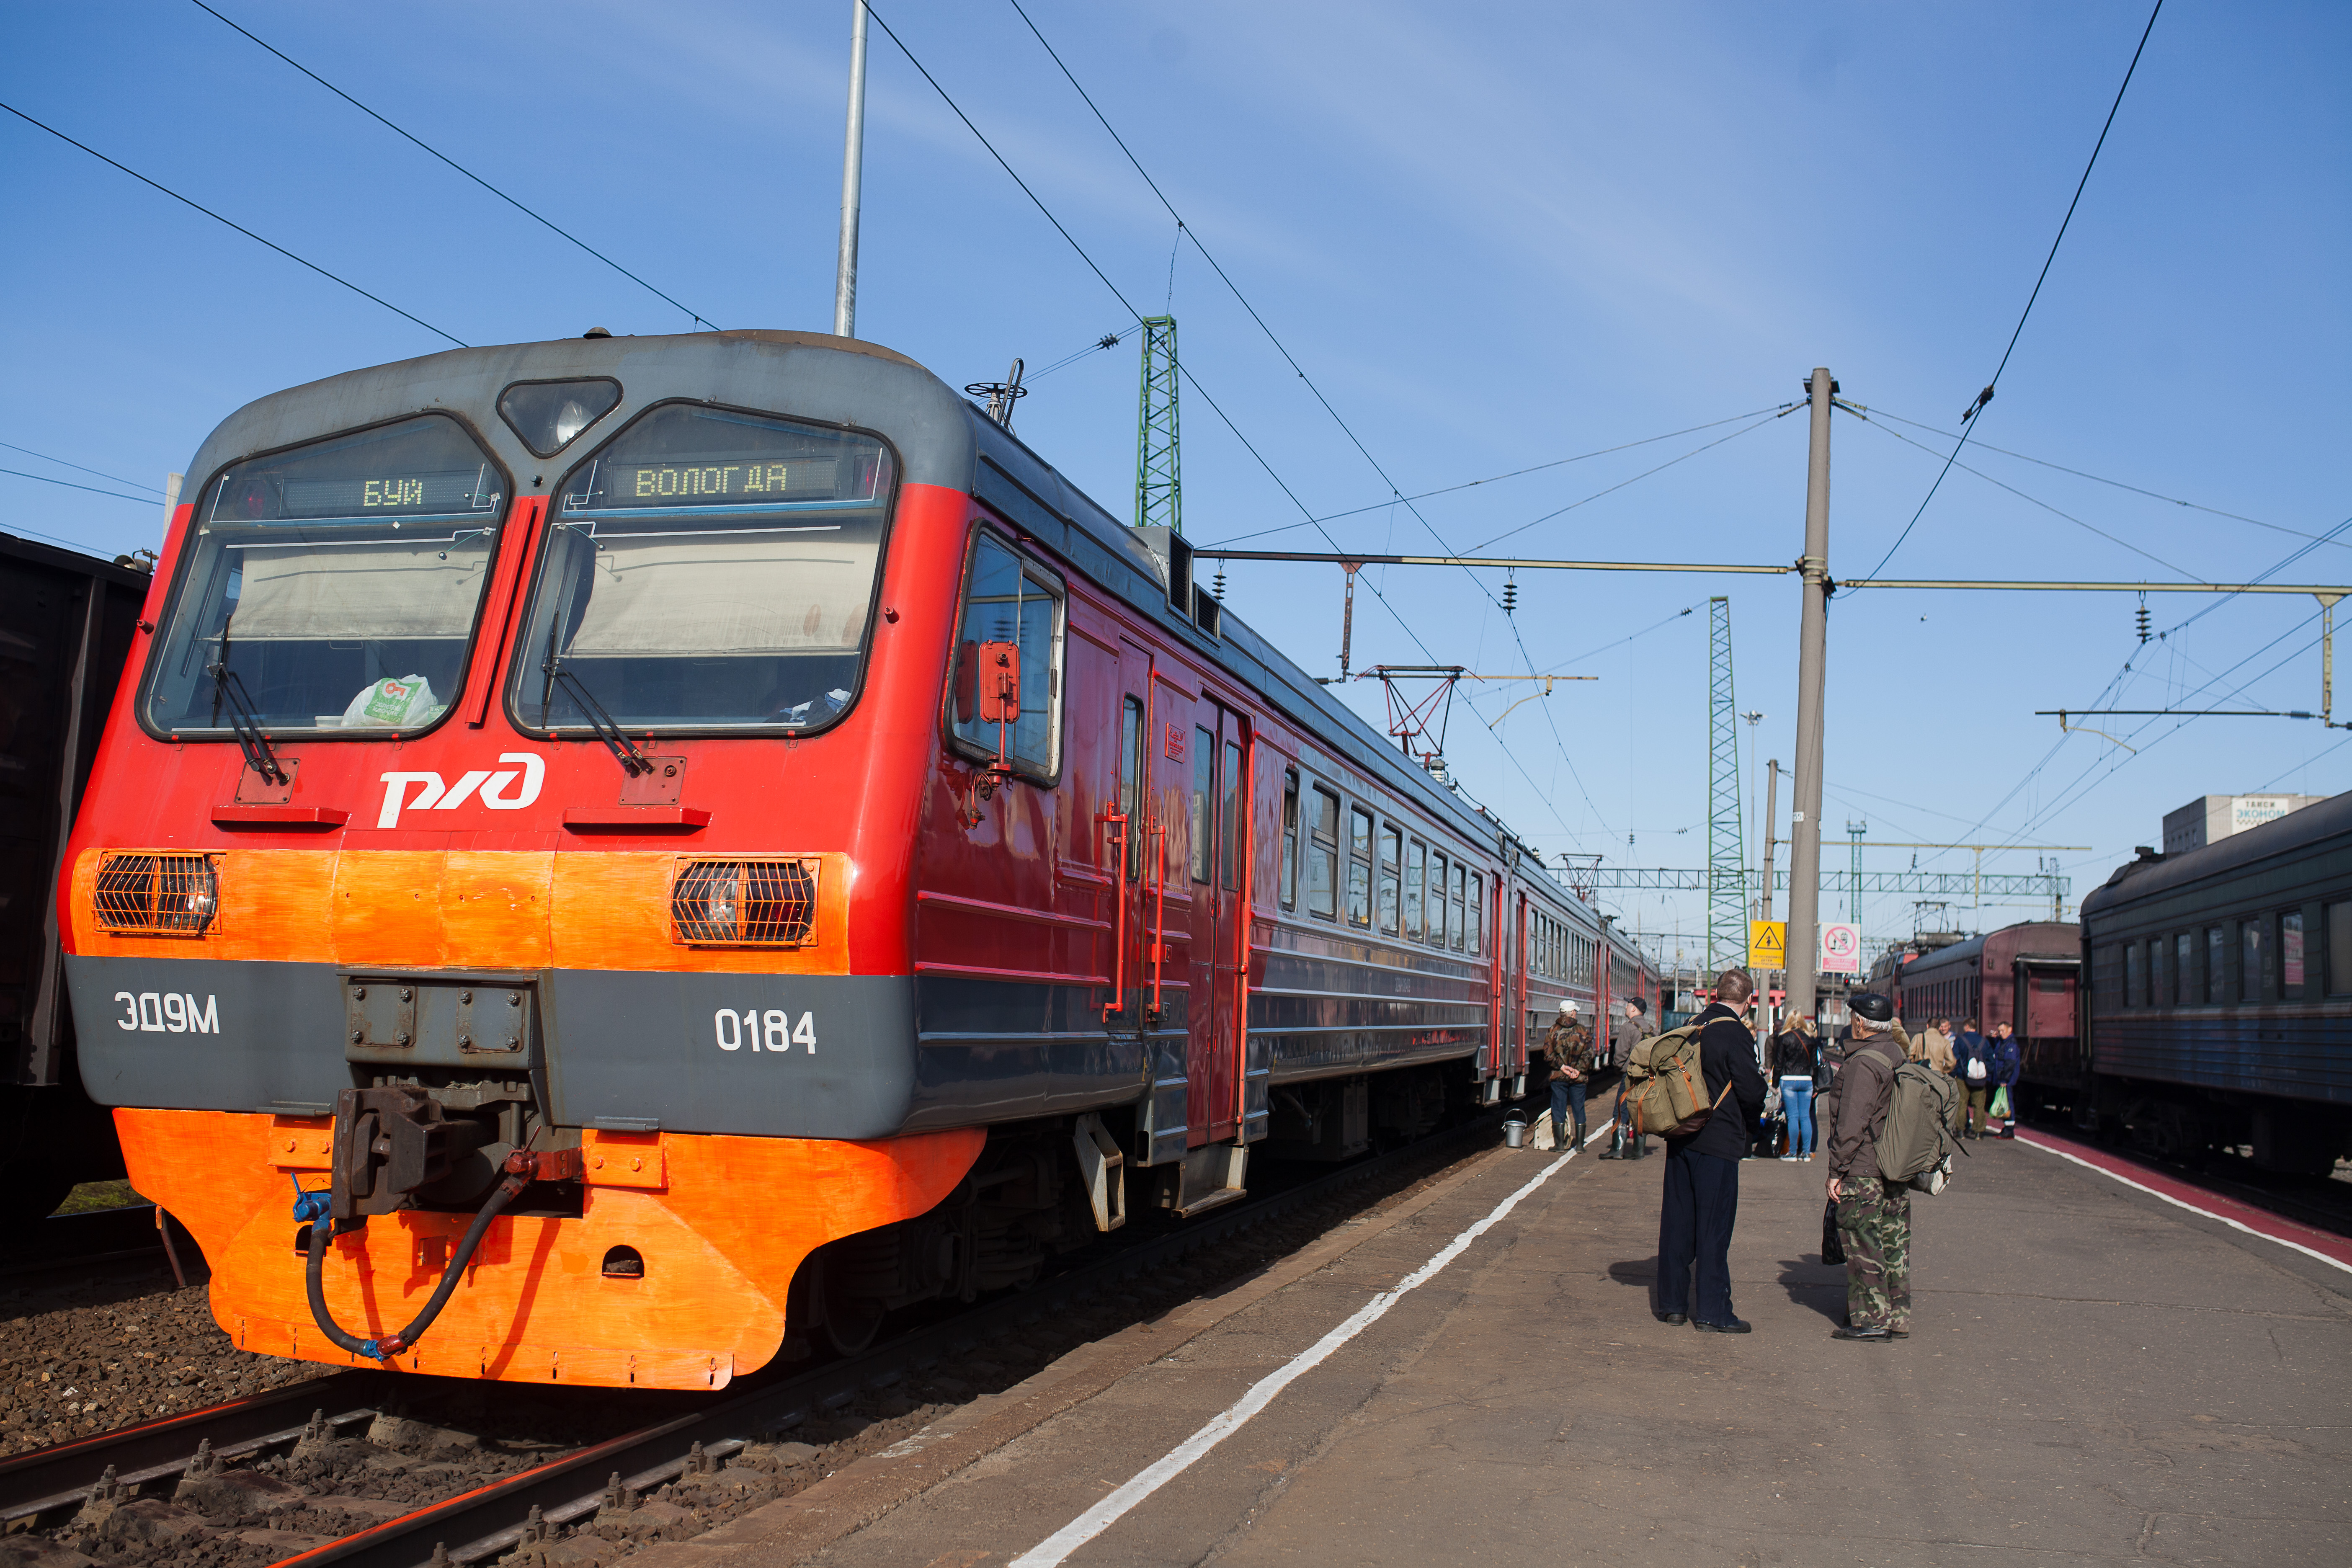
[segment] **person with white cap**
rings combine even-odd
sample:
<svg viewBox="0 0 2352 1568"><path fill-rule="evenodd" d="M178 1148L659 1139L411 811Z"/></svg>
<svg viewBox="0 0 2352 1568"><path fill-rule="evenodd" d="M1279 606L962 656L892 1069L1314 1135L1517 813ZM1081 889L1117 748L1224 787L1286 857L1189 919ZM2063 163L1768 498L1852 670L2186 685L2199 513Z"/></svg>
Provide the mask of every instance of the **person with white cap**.
<svg viewBox="0 0 2352 1568"><path fill-rule="evenodd" d="M1586 1131L1586 1093L1593 1053L1593 1032L1580 1020L1578 1004L1572 998L1560 1001L1556 1020L1547 1032L1542 1044L1550 1064L1551 1112L1556 1143L1565 1150L1581 1149ZM1569 1131L1571 1107L1573 1111L1574 1142L1570 1143Z"/></svg>

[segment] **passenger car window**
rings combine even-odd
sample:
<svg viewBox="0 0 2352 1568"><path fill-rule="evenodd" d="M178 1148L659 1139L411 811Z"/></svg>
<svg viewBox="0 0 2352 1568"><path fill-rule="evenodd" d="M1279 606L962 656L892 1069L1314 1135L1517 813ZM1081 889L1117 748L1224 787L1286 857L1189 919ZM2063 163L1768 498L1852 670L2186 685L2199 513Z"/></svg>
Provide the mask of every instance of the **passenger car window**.
<svg viewBox="0 0 2352 1568"><path fill-rule="evenodd" d="M2206 928L2206 950L2205 1000L2210 1005L2219 1005L2226 1001L2226 963L2227 952L2224 929L2219 925Z"/></svg>
<svg viewBox="0 0 2352 1568"><path fill-rule="evenodd" d="M1122 771L1119 792L1120 811L1127 818L1127 877L1132 882L1142 876L1144 783L1147 763L1143 701L1130 694L1123 700L1120 755Z"/></svg>
<svg viewBox="0 0 2352 1568"><path fill-rule="evenodd" d="M1428 941L1441 948L1445 947L1447 937L1447 896L1448 863L1444 855L1432 851L1429 871L1429 898L1427 909Z"/></svg>
<svg viewBox="0 0 2352 1568"><path fill-rule="evenodd" d="M1420 941L1423 933L1423 898L1426 859L1426 847L1420 840L1410 840L1406 855L1403 890L1403 935L1411 940Z"/></svg>
<svg viewBox="0 0 2352 1568"><path fill-rule="evenodd" d="M564 481L542 543L527 618L512 665L510 700L518 722L537 731L592 733L600 706L625 731L759 728L791 733L826 726L852 704L861 683L896 469L890 453L877 437L775 417L685 403L657 406L614 437ZM1014 574L988 591L1026 596ZM1029 707L1024 645L1024 718Z"/></svg>
<svg viewBox="0 0 2352 1568"><path fill-rule="evenodd" d="M1381 831L1378 842L1377 903L1380 930L1394 936L1400 930L1400 866L1402 851L1402 830L1391 823Z"/></svg>
<svg viewBox="0 0 2352 1568"><path fill-rule="evenodd" d="M2125 1006L2137 1007L2146 1005L2147 998L2141 943L2133 941L2123 947Z"/></svg>
<svg viewBox="0 0 2352 1568"><path fill-rule="evenodd" d="M2191 933L2184 931L2176 933L2174 939L2173 977L2174 984L2173 999L2176 1005L2184 1006L2192 1005L2196 996L2193 973L2195 952Z"/></svg>
<svg viewBox="0 0 2352 1568"><path fill-rule="evenodd" d="M1473 955L1483 953L1484 900L1483 895L1483 874L1473 873L1470 879L1467 936L1467 949Z"/></svg>
<svg viewBox="0 0 2352 1568"><path fill-rule="evenodd" d="M1450 928L1452 948L1460 952L1465 950L1468 890L1468 874L1465 867L1457 862L1453 870L1453 919Z"/></svg>
<svg viewBox="0 0 2352 1568"><path fill-rule="evenodd" d="M982 530L975 543L954 661L950 723L951 733L973 751L993 756L998 743L997 724L982 718L982 688L993 661L984 651L992 644L1012 645L1019 658L1018 718L1004 729L1005 748L1016 769L1045 778L1055 773L1062 605L1058 588L1041 569L1026 564L993 535Z"/></svg>
<svg viewBox="0 0 2352 1568"><path fill-rule="evenodd" d="M506 509L507 479L457 420L430 414L230 466L197 497L184 549L187 560L163 612L158 647L147 678L142 715L157 732L229 736L240 716L270 733L419 731L438 721L457 696Z"/></svg>
<svg viewBox="0 0 2352 1568"><path fill-rule="evenodd" d="M2300 910L2283 912L2279 917L2279 944L2282 971L2282 994L2284 999L2302 999L2305 994L2304 916Z"/></svg>
<svg viewBox="0 0 2352 1568"><path fill-rule="evenodd" d="M1296 908L1297 861L1298 850L1299 779L1296 769L1286 770L1283 806L1281 863L1278 873L1280 907L1286 910Z"/></svg>
<svg viewBox="0 0 2352 1568"><path fill-rule="evenodd" d="M2241 999L2247 1003L2259 1003L2263 999L2268 981L2268 946L2264 942L2263 921L2258 918L2242 922L2241 937Z"/></svg>
<svg viewBox="0 0 2352 1568"><path fill-rule="evenodd" d="M1352 926L1369 926L1370 918L1370 859L1372 842L1372 818L1370 813L1360 806L1350 810L1347 901L1348 920Z"/></svg>
<svg viewBox="0 0 2352 1568"><path fill-rule="evenodd" d="M1244 771L1242 752L1238 744L1227 742L1223 751L1219 832L1220 880L1223 888L1238 891L1238 847L1243 836L1241 795Z"/></svg>
<svg viewBox="0 0 2352 1568"><path fill-rule="evenodd" d="M1310 913L1335 919L1338 879L1339 801L1336 794L1318 785L1314 789L1314 817L1310 825L1310 841L1307 847L1307 898Z"/></svg>
<svg viewBox="0 0 2352 1568"><path fill-rule="evenodd" d="M2328 948L2328 994L2333 996L2352 994L2352 901L2341 901L2328 905L2326 911Z"/></svg>

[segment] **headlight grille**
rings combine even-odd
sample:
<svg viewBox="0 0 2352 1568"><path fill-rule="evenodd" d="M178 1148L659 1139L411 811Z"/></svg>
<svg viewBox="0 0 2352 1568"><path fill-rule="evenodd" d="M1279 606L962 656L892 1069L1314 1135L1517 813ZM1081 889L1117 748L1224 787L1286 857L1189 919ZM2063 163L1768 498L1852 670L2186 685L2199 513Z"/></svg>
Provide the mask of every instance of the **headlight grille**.
<svg viewBox="0 0 2352 1568"><path fill-rule="evenodd" d="M209 929L217 912L217 878L212 860L207 856L142 853L111 855L102 862L95 884L92 908L100 924L110 930L163 935L200 936Z"/></svg>
<svg viewBox="0 0 2352 1568"><path fill-rule="evenodd" d="M817 863L813 859L792 858L730 861L695 860L682 865L672 888L671 918L675 941L690 945L800 946L813 938L816 912Z"/></svg>

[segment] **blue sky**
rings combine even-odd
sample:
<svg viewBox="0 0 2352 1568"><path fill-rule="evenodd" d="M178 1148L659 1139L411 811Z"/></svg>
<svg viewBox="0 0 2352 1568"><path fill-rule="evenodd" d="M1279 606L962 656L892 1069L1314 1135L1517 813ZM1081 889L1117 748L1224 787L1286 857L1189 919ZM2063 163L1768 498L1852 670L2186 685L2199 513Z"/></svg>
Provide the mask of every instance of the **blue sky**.
<svg viewBox="0 0 2352 1568"><path fill-rule="evenodd" d="M1948 432L2000 358L2147 16L2139 1L2054 6L1075 4L1037 0L1029 10L1203 242L1395 483L1415 493L1781 405L1819 363L1874 416L1836 425L1831 562L1841 575L1874 567L1928 491ZM2343 465L2352 176L2352 10L2170 0L1977 440L2170 497L2160 500L1972 447L1951 474L1888 569L1908 576L2242 580L2352 519ZM223 0L220 10L723 326L829 325L848 5L732 3L319 5ZM2131 752L2033 715L2036 709L2317 706L2316 604L2307 598L2149 596L2158 642L2137 643L2130 597L1885 592L1838 599L1832 614L1826 817L1886 839L2059 845L2077 898L2202 793L2347 788L2352 751L2313 721L2115 720ZM1349 549L1499 548L1532 556L1786 562L1802 548L1804 418L1731 424L1403 507L1170 219L1004 0L889 0L887 18L1131 301L1176 313L1188 367L1304 506ZM184 0L98 0L0 9L0 98L471 343L686 328L686 317L448 171ZM0 441L153 486L242 402L312 378L433 351L442 341L11 118L0 117L9 349L0 378ZM1498 576L1397 568L1366 574L1353 658L1596 675L1488 725L1523 689L1464 688L1447 746L1458 779L1537 844L1632 865L1699 865L1705 857L1706 596L1731 596L1745 770L1792 753L1797 592L1786 579L1524 574L1507 622ZM960 384L1047 364L1129 323L1127 313L877 28L874 35L859 329ZM1016 428L1117 512L1132 494L1136 367L1131 341L1037 381ZM1324 548L1265 467L1189 392L1184 408L1185 528L1193 540ZM1336 668L1341 580L1330 566L1234 563L1227 605L1319 674ZM110 553L155 542L161 509L0 475L0 523ZM1643 930L1695 931L1696 898L1615 900ZM2277 580L2352 584L2352 529ZM1873 946L1925 918L1892 895L1861 911ZM1964 868L1967 853L1885 848L1867 866ZM1734 431L1734 438L1530 528L1524 525ZM1943 918L1974 930L2034 912L1961 903ZM121 488L10 450L0 467Z"/></svg>

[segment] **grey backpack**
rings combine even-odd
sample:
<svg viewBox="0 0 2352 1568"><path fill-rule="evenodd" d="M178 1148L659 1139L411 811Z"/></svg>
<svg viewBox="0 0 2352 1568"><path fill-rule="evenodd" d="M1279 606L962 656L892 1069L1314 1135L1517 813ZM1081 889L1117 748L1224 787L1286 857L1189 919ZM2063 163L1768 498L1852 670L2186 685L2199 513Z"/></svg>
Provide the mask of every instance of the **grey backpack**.
<svg viewBox="0 0 2352 1568"><path fill-rule="evenodd" d="M1949 1180L1965 1100L1957 1081L1923 1062L1905 1061L1894 1069L1887 1111L1875 1144L1874 1156L1881 1176L1889 1181L1906 1182L1917 1190L1932 1194L1940 1192Z"/></svg>

